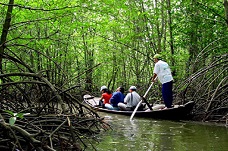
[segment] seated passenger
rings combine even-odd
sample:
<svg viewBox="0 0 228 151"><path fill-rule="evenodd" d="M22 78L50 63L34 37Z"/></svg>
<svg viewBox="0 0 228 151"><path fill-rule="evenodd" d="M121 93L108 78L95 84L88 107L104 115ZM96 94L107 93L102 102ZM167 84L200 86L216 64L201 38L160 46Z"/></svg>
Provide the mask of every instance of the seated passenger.
<svg viewBox="0 0 228 151"><path fill-rule="evenodd" d="M119 110L118 105L119 102L124 103L124 99L125 97L124 92L124 88L122 87L118 87L116 91L116 92L113 93L111 98L110 100L110 104L105 105L105 107L111 110Z"/></svg>
<svg viewBox="0 0 228 151"><path fill-rule="evenodd" d="M102 86L100 90L102 94L102 95L99 101L99 105L103 107L105 107L105 104L110 104L110 102L109 101L112 96L112 94L110 90L105 86Z"/></svg>
<svg viewBox="0 0 228 151"><path fill-rule="evenodd" d="M118 103L118 108L119 106L120 110L130 111L134 110L134 109L141 100L141 99L140 95L136 92L136 88L135 86L131 86L129 89L130 94L129 92L124 99L124 103Z"/></svg>

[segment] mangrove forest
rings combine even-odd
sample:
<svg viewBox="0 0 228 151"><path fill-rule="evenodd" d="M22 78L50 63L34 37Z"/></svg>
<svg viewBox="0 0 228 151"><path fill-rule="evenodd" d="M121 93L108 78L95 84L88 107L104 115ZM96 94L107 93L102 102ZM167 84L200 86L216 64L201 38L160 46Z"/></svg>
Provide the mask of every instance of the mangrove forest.
<svg viewBox="0 0 228 151"><path fill-rule="evenodd" d="M88 94L100 97L100 87L104 85L114 92L120 85L127 90L132 85L136 86L138 93L142 96L150 85L154 67L153 56L158 53L162 55L162 59L170 65L174 80L173 90L174 103L180 105L190 101L196 102L192 111L192 120L204 122L220 123L228 126L228 9L228 0L63 0L1 0L0 5L0 141L0 150L9 151L64 151L71 150L80 151L89 148L96 149L92 142L98 140L94 136L111 128L97 112L83 103L83 95ZM161 83L157 81L149 92L146 100L151 103L162 102Z"/></svg>

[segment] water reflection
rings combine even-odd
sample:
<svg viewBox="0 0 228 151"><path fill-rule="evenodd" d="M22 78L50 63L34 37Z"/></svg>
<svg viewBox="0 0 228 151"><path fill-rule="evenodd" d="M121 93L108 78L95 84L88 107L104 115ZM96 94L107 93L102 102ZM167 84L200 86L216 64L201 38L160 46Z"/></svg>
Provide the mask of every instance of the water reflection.
<svg viewBox="0 0 228 151"><path fill-rule="evenodd" d="M111 125L113 129L107 132L103 133L98 136L98 139L100 139L100 143L96 145L97 151L193 151L197 150L204 151L208 151L212 150L219 151L227 151L228 147L228 131L225 127L221 127L209 125L196 124L183 122L178 122L157 120L138 118L136 118L132 121L130 121L128 116L110 115L103 113L100 115L105 117L105 121Z"/></svg>

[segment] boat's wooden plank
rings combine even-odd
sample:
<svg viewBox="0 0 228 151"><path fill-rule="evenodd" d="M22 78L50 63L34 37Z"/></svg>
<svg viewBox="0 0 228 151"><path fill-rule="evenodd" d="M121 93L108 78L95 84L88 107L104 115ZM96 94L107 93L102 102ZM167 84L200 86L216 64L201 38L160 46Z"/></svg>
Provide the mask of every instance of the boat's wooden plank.
<svg viewBox="0 0 228 151"><path fill-rule="evenodd" d="M135 116L142 117L146 117L164 119L176 119L174 120L184 119L188 116L192 109L194 105L194 102L190 101L192 102L189 102L184 105L174 105L174 107L173 108L163 109L165 105L159 104L153 106L153 110L139 111L136 112ZM85 97L84 98L84 102L85 102L96 110L102 112L112 113L117 114L126 115L130 116L131 115L133 111L125 111L109 110L105 108L100 108L95 105L98 105L99 101L100 98L96 97L93 97L87 96Z"/></svg>

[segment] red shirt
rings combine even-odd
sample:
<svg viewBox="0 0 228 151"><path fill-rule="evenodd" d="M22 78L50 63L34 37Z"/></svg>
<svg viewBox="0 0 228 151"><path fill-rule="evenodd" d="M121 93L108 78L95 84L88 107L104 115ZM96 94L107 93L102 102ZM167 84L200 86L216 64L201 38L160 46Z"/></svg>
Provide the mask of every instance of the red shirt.
<svg viewBox="0 0 228 151"><path fill-rule="evenodd" d="M107 104L106 103L110 104L110 102L109 101L112 96L112 94L104 93L103 92L102 96L104 100L103 104Z"/></svg>

